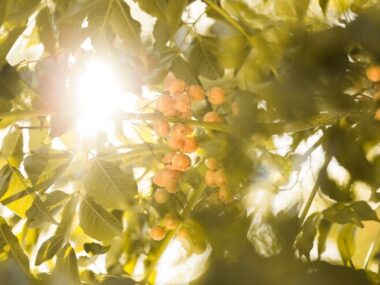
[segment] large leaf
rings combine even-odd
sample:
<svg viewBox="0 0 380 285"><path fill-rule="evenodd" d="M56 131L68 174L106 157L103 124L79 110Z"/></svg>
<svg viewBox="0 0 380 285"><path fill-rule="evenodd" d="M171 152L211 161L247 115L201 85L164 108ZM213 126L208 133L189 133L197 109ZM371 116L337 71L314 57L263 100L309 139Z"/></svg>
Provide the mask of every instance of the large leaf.
<svg viewBox="0 0 380 285"><path fill-rule="evenodd" d="M39 185L44 183L46 186L46 188L53 184L56 180L64 171L70 163L72 159L71 153L64 151L60 151L49 149L42 149L30 155L25 158L24 163L25 170L27 174L33 185Z"/></svg>
<svg viewBox="0 0 380 285"><path fill-rule="evenodd" d="M52 17L50 11L48 7L44 7L46 8L41 9L39 13L38 12L37 20L36 25L37 23L39 37L45 48L50 54L55 54L56 48L56 41L53 23Z"/></svg>
<svg viewBox="0 0 380 285"><path fill-rule="evenodd" d="M9 245L11 254L17 261L24 270L29 274L29 260L27 256L23 250L20 246L16 236L12 233L11 229L3 218L0 217L0 238L1 240Z"/></svg>
<svg viewBox="0 0 380 285"><path fill-rule="evenodd" d="M114 32L122 39L127 50L134 52L141 52L142 47L142 43L140 37L141 30L141 26L139 22L132 18L129 6L123 1L116 1L116 2L112 9L110 17L110 24Z"/></svg>
<svg viewBox="0 0 380 285"><path fill-rule="evenodd" d="M30 207L26 213L27 219L28 217L29 226L33 228L33 227L37 227L42 225L45 223L58 224L54 219L49 211L49 210L42 200L40 199L38 195L34 195L34 201L31 207Z"/></svg>
<svg viewBox="0 0 380 285"><path fill-rule="evenodd" d="M19 167L20 164L23 158L23 138L21 130L17 130L10 133L5 137L2 145L1 152L2 154L5 158L12 166Z"/></svg>
<svg viewBox="0 0 380 285"><path fill-rule="evenodd" d="M363 227L363 224L361 222L361 218L352 207L339 202L324 210L323 213L324 218L334 223L343 224L351 223L355 224L360 227Z"/></svg>
<svg viewBox="0 0 380 285"><path fill-rule="evenodd" d="M105 241L109 240L116 236L120 236L122 232L122 225L120 221L116 219L113 215L107 212L104 208L97 204L89 197L84 197L82 201L79 214L80 220L80 225L84 232L90 236L98 240Z"/></svg>
<svg viewBox="0 0 380 285"><path fill-rule="evenodd" d="M177 56L173 61L171 67L172 72L173 72L176 77L184 80L189 84L199 84L196 73L192 70L188 62L181 57L182 56Z"/></svg>
<svg viewBox="0 0 380 285"><path fill-rule="evenodd" d="M355 252L355 235L356 229L354 225L351 224L343 226L338 235L338 240L337 240L339 252L344 263L346 264L351 261L351 259Z"/></svg>
<svg viewBox="0 0 380 285"><path fill-rule="evenodd" d="M163 0L136 0L141 9L149 14L162 20L166 20L166 15L167 1Z"/></svg>
<svg viewBox="0 0 380 285"><path fill-rule="evenodd" d="M110 248L110 246L104 246L100 244L96 243L85 243L84 245L84 249L87 253L91 253L93 255L97 255L106 253Z"/></svg>
<svg viewBox="0 0 380 285"><path fill-rule="evenodd" d="M216 49L215 45L215 39L208 37L200 37L200 36L195 39L193 43L191 52L188 60L192 68L197 74L201 75L210 79L217 79L223 76L224 71L217 58L213 53Z"/></svg>
<svg viewBox="0 0 380 285"><path fill-rule="evenodd" d="M0 36L0 69L6 62L6 57L8 53L12 47L15 42L24 30L24 29L23 25L22 27L16 27L11 30L11 31L3 33Z"/></svg>
<svg viewBox="0 0 380 285"><path fill-rule="evenodd" d="M2 197L2 201L12 196L16 196L22 193L31 191L25 179L19 171L14 167L7 164L0 170L0 197ZM6 206L12 210L21 217L25 217L25 212L29 209L33 202L33 198L29 195L21 196L6 205Z"/></svg>
<svg viewBox="0 0 380 285"><path fill-rule="evenodd" d="M317 233L317 228L319 223L321 219L321 217L320 213L315 213L311 215L310 215L305 222L302 227L301 231L297 237L295 244L295 245L299 252L301 256L305 256L308 260L310 257L310 252L313 247L315 238Z"/></svg>
<svg viewBox="0 0 380 285"><path fill-rule="evenodd" d="M132 171L126 172L122 171L117 165L96 158L93 162L84 182L87 194L93 197L96 202L106 208L119 209L126 209L133 201L133 197L136 193L137 188Z"/></svg>
<svg viewBox="0 0 380 285"><path fill-rule="evenodd" d="M52 284L61 285L81 285L79 274L79 272L76 255L74 250L69 243L59 252L57 259L56 265L53 272L52 279Z"/></svg>
<svg viewBox="0 0 380 285"><path fill-rule="evenodd" d="M1 64L0 67L1 69L0 74L0 98L10 99L14 99L15 97L20 95L23 90L23 86L20 80L19 74L15 68L7 64L6 64L1 68ZM1 52L2 48L1 43L1 38L0 41L0 62L1 60Z"/></svg>
<svg viewBox="0 0 380 285"><path fill-rule="evenodd" d="M53 258L56 253L61 249L64 243L64 236L62 235L55 235L45 241L38 250L35 262L36 267L37 266L44 262Z"/></svg>
<svg viewBox="0 0 380 285"><path fill-rule="evenodd" d="M328 221L324 219L322 219L319 224L318 227L319 236L318 237L318 255L319 259L320 259L323 252L325 251L326 247L326 243L331 227L331 223Z"/></svg>
<svg viewBox="0 0 380 285"><path fill-rule="evenodd" d="M364 221L371 220L375 221L379 221L379 219L376 212L364 201L356 201L351 204L351 206L354 210L360 217L361 220Z"/></svg>

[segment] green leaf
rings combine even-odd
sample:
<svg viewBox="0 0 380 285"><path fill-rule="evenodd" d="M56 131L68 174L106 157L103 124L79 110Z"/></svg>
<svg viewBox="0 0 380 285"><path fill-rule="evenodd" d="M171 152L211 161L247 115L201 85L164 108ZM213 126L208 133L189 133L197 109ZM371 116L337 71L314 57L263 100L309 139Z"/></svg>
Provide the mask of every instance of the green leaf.
<svg viewBox="0 0 380 285"><path fill-rule="evenodd" d="M320 259L323 252L325 251L326 247L326 243L331 227L331 223L328 221L324 219L322 219L319 224L318 227L319 236L318 239L318 258Z"/></svg>
<svg viewBox="0 0 380 285"><path fill-rule="evenodd" d="M293 0L293 4L296 11L296 13L299 18L303 18L305 15L308 9L310 2L310 0Z"/></svg>
<svg viewBox="0 0 380 285"><path fill-rule="evenodd" d="M320 188L322 192L332 199L342 202L348 202L352 201L353 197L352 193L347 189L341 189L337 186L335 182L330 179L327 174L326 169L322 169L319 175L319 178Z"/></svg>
<svg viewBox="0 0 380 285"><path fill-rule="evenodd" d="M0 238L9 245L10 249L12 255L26 272L29 274L29 261L27 256L21 247L16 236L12 233L11 229L8 225L6 221L1 217L0 218L0 234L1 234Z"/></svg>
<svg viewBox="0 0 380 285"><path fill-rule="evenodd" d="M0 73L0 98L11 99L13 99L21 94L23 90L24 89L22 84L18 73L16 69L7 64L5 65L1 68L1 63L0 65L1 70ZM1 60L1 50L2 48L1 43L1 39L0 42L0 62Z"/></svg>
<svg viewBox="0 0 380 285"><path fill-rule="evenodd" d="M30 155L25 158L24 163L25 170L27 174L33 185L46 184L46 188L53 184L60 176L68 166L72 159L72 154L68 152L44 148Z"/></svg>
<svg viewBox="0 0 380 285"><path fill-rule="evenodd" d="M167 10L167 14L166 12L167 18L168 26L170 30L170 34L172 35L177 31L178 27L181 22L182 15L184 10L187 6L188 0L169 0L168 3Z"/></svg>
<svg viewBox="0 0 380 285"><path fill-rule="evenodd" d="M52 276L52 281L48 284L63 285L81 285L79 274L79 272L76 255L74 250L69 243L62 249L61 249L57 257L57 261Z"/></svg>
<svg viewBox="0 0 380 285"><path fill-rule="evenodd" d="M363 227L360 216L354 211L351 207L339 202L324 210L323 213L324 218L334 223L343 224L352 223L360 227Z"/></svg>
<svg viewBox="0 0 380 285"><path fill-rule="evenodd" d="M1 150L1 152L4 157L8 162L10 164L15 167L19 167L20 164L23 158L23 138L21 130L15 130L7 135L4 139Z"/></svg>
<svg viewBox="0 0 380 285"><path fill-rule="evenodd" d="M77 197L73 196L70 201L66 204L63 210L62 217L62 219L56 231L56 235L60 235L65 236L69 233L67 232L70 231L73 220L76 213L77 203Z"/></svg>
<svg viewBox="0 0 380 285"><path fill-rule="evenodd" d="M45 48L50 54L54 55L56 51L56 44L57 46L54 29L52 17L49 9L47 6L40 10L40 11L37 16L36 23L37 24L39 37Z"/></svg>
<svg viewBox="0 0 380 285"><path fill-rule="evenodd" d="M319 0L319 4L324 14L326 13L326 10L328 6L329 0Z"/></svg>
<svg viewBox="0 0 380 285"><path fill-rule="evenodd" d="M181 56L177 56L173 61L171 67L171 69L173 73L176 77L184 80L189 84L199 84L199 82L197 78L197 76L191 68L188 62L184 60Z"/></svg>
<svg viewBox="0 0 380 285"><path fill-rule="evenodd" d="M169 29L166 23L163 21L159 19L158 19L155 24L153 32L153 34L155 41L155 45L160 51L164 49L166 47L166 43L167 43L170 37L170 34Z"/></svg>
<svg viewBox="0 0 380 285"><path fill-rule="evenodd" d="M6 21L13 25L26 24L30 15L35 11L40 3L40 0L13 0L8 2Z"/></svg>
<svg viewBox="0 0 380 285"><path fill-rule="evenodd" d="M301 231L298 235L296 239L295 245L299 252L302 257L302 255L304 256L308 259L310 259L310 251L312 250L317 232L317 228L319 223L321 219L321 217L320 213L315 213L311 215L310 215L305 222L302 227Z"/></svg>
<svg viewBox="0 0 380 285"><path fill-rule="evenodd" d="M16 27L11 30L12 31L7 32L3 32L0 36L0 68L6 64L6 57L13 45L24 30L24 26L20 27Z"/></svg>
<svg viewBox="0 0 380 285"><path fill-rule="evenodd" d="M132 170L125 172L121 170L118 166L112 163L100 160L101 159L95 159L92 164L85 178L84 184L87 194L93 197L96 202L106 208L119 209L127 209L130 204L133 203L133 198L136 193L137 187L136 183L134 179Z"/></svg>
<svg viewBox="0 0 380 285"><path fill-rule="evenodd" d="M355 252L355 237L356 229L354 225L346 225L344 226L343 226L338 235L338 239L337 240L339 252L343 261L345 265L349 262L351 261L351 259Z"/></svg>
<svg viewBox="0 0 380 285"><path fill-rule="evenodd" d="M35 264L37 266L48 260L49 260L54 257L57 252L61 249L64 243L64 236L60 235L55 235L50 238L43 242L43 243L40 247L37 253Z"/></svg>
<svg viewBox="0 0 380 285"><path fill-rule="evenodd" d="M12 196L16 196L22 193L26 190L27 192L31 190L25 179L19 171L11 165L7 164L0 170L1 177L0 182L0 197L4 200ZM21 197L12 202L7 204L6 206L16 213L18 216L24 217L27 210L32 205L33 201L32 197L29 195Z"/></svg>
<svg viewBox="0 0 380 285"><path fill-rule="evenodd" d="M3 0L1 1L0 2L0 28L2 24L3 23L6 13L7 10L8 0Z"/></svg>
<svg viewBox="0 0 380 285"><path fill-rule="evenodd" d="M48 209L41 199L36 195L34 195L34 201L32 205L25 214L28 219L30 228L36 227L39 227L45 223L58 224L54 219L50 213Z"/></svg>
<svg viewBox="0 0 380 285"><path fill-rule="evenodd" d="M90 236L98 240L103 241L107 241L111 239L116 236L120 236L122 233L122 226L121 222L108 212L102 207L94 202L90 197L86 197L82 200L79 213L80 221L80 225L84 232Z"/></svg>
<svg viewBox="0 0 380 285"><path fill-rule="evenodd" d="M364 221L370 220L375 221L379 221L379 219L375 211L364 201L362 201L352 202L351 206L354 210L360 217L361 220Z"/></svg>
<svg viewBox="0 0 380 285"><path fill-rule="evenodd" d="M129 6L123 1L116 1L116 3L113 7L111 13L109 21L111 27L116 34L122 39L127 50L135 53L141 50L143 46L140 37L141 30L141 26L139 22L132 18Z"/></svg>
<svg viewBox="0 0 380 285"><path fill-rule="evenodd" d="M162 20L166 20L166 15L167 1L163 0L136 0L136 1L141 9L147 13Z"/></svg>
<svg viewBox="0 0 380 285"><path fill-rule="evenodd" d="M194 40L188 61L192 69L198 74L202 76L206 77L210 79L217 79L223 76L224 71L217 58L212 52L218 49L214 46L215 44L215 39L208 37L199 37Z"/></svg>
<svg viewBox="0 0 380 285"><path fill-rule="evenodd" d="M110 248L110 246L104 246L100 244L96 243L84 243L84 249L87 253L91 253L93 255L97 255L106 253Z"/></svg>

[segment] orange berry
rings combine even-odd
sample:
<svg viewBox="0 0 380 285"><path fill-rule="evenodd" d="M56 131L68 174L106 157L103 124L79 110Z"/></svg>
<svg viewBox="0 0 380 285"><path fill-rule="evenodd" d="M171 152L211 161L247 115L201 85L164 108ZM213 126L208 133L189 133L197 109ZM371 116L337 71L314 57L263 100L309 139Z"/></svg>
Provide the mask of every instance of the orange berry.
<svg viewBox="0 0 380 285"><path fill-rule="evenodd" d="M184 143L181 149L182 152L186 153L190 153L194 152L198 148L198 144L195 138L193 137L188 137L184 139Z"/></svg>
<svg viewBox="0 0 380 285"><path fill-rule="evenodd" d="M189 97L190 95L191 100L196 101L200 101L204 100L205 96L205 93L203 88L199 85L192 85L188 87L188 92L187 90Z"/></svg>
<svg viewBox="0 0 380 285"><path fill-rule="evenodd" d="M380 67L379 65L375 65L367 68L366 73L368 79L373 82L377 82L380 81Z"/></svg>
<svg viewBox="0 0 380 285"><path fill-rule="evenodd" d="M183 146L184 142L184 141L185 140L180 137L174 136L172 136L168 138L168 144L169 148L174 149L174 150L179 149Z"/></svg>
<svg viewBox="0 0 380 285"><path fill-rule="evenodd" d="M158 204L162 204L166 203L169 199L170 198L169 194L166 190L162 189L157 189L155 193L154 194L154 199Z"/></svg>
<svg viewBox="0 0 380 285"><path fill-rule="evenodd" d="M175 109L173 105L170 105L164 112L163 110L163 114L167 117L176 117L180 115L180 112Z"/></svg>
<svg viewBox="0 0 380 285"><path fill-rule="evenodd" d="M218 162L216 158L214 157L210 157L205 160L206 167L211 170L216 170L218 166Z"/></svg>
<svg viewBox="0 0 380 285"><path fill-rule="evenodd" d="M223 122L223 117L216 112L215 111L211 111L211 112L206 113L203 118L204 123L205 122L214 123L219 123Z"/></svg>
<svg viewBox="0 0 380 285"><path fill-rule="evenodd" d="M164 137L168 135L170 130L170 126L168 122L164 120L161 120L154 123L154 129L157 135L161 137Z"/></svg>
<svg viewBox="0 0 380 285"><path fill-rule="evenodd" d="M174 100L174 108L182 113L186 113L190 112L191 106L191 102L190 97L184 94L180 94L180 95L174 97L173 102Z"/></svg>
<svg viewBox="0 0 380 285"><path fill-rule="evenodd" d="M190 109L189 112L181 113L182 114L178 117L185 119L191 119L192 118L192 114Z"/></svg>
<svg viewBox="0 0 380 285"><path fill-rule="evenodd" d="M165 190L169 193L176 193L178 190L178 181L174 180L176 181L171 181L166 184L165 186Z"/></svg>
<svg viewBox="0 0 380 285"><path fill-rule="evenodd" d="M226 175L223 169L220 169L216 171L214 176L215 182L218 186L220 186L226 184L227 180Z"/></svg>
<svg viewBox="0 0 380 285"><path fill-rule="evenodd" d="M212 87L208 94L208 100L211 104L215 105L219 105L223 104L226 100L226 96L225 91L223 88L219 87Z"/></svg>
<svg viewBox="0 0 380 285"><path fill-rule="evenodd" d="M206 185L210 187L215 187L217 186L215 180L215 171L211 170L207 170L209 171L206 171L205 178Z"/></svg>
<svg viewBox="0 0 380 285"><path fill-rule="evenodd" d="M190 167L191 163L191 162L190 158L186 155L182 153L178 153L173 157L172 164L172 168L175 170L181 171L181 172L185 171Z"/></svg>
<svg viewBox="0 0 380 285"><path fill-rule="evenodd" d="M175 152L171 152L167 154L162 158L162 162L165 164L171 164L172 162L172 160L174 156L177 153Z"/></svg>
<svg viewBox="0 0 380 285"><path fill-rule="evenodd" d="M186 125L178 123L174 124L171 130L170 134L173 136L178 137L182 137L188 134L189 132L189 130Z"/></svg>
<svg viewBox="0 0 380 285"><path fill-rule="evenodd" d="M373 99L375 101L380 101L380 91L377 91L374 96Z"/></svg>
<svg viewBox="0 0 380 285"><path fill-rule="evenodd" d="M192 239L192 236L189 229L187 228L181 228L178 232L177 234L178 238L182 240L183 241L190 243L191 243Z"/></svg>
<svg viewBox="0 0 380 285"><path fill-rule="evenodd" d="M171 96L167 94L163 94L157 99L156 104L156 109L161 112L166 112L173 104L173 100Z"/></svg>
<svg viewBox="0 0 380 285"><path fill-rule="evenodd" d="M165 229L162 227L157 225L153 227L152 227L150 231L150 235L153 240L158 241L162 240L165 236Z"/></svg>
<svg viewBox="0 0 380 285"><path fill-rule="evenodd" d="M156 172L153 178L154 185L155 184L159 186L162 187L166 184L165 183L164 170L158 170L160 171Z"/></svg>
<svg viewBox="0 0 380 285"><path fill-rule="evenodd" d="M172 169L167 169L162 171L162 177L164 186L166 189L166 186L170 184L172 182L177 182L180 176L180 172L177 171Z"/></svg>
<svg viewBox="0 0 380 285"><path fill-rule="evenodd" d="M184 93L186 88L186 84L184 80L180 79L176 79L170 84L168 89L171 94L176 95L174 94L179 94Z"/></svg>
<svg viewBox="0 0 380 285"><path fill-rule="evenodd" d="M377 109L375 113L374 119L378 121L380 121L380 109Z"/></svg>
<svg viewBox="0 0 380 285"><path fill-rule="evenodd" d="M171 213L166 213L164 217L164 223L165 227L169 230L173 230L175 229L179 226L180 222L180 217L179 219L178 215Z"/></svg>
<svg viewBox="0 0 380 285"><path fill-rule="evenodd" d="M231 192L224 186L220 187L220 188L218 192L219 199L224 202L230 202L233 198L233 196Z"/></svg>

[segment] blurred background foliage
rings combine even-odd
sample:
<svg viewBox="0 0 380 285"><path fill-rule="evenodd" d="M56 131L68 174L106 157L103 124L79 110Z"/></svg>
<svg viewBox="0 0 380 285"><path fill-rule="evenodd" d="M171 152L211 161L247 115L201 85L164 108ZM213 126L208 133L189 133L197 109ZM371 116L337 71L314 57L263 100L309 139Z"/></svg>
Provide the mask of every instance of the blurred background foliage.
<svg viewBox="0 0 380 285"><path fill-rule="evenodd" d="M9 284L354 284L379 284L379 228L377 211L380 198L380 123L373 118L377 106L373 99L379 86L366 78L366 68L380 62L380 8L377 0L15 0L0 0L0 136L1 140L0 179L0 277ZM165 205L158 205L152 198L151 173L159 168L158 158L168 150L163 141L152 134L150 122L136 122L138 137L127 134L118 117L112 136L117 138L117 144L105 132L78 144L76 120L80 111L73 93L86 59L99 57L112 64L126 92L137 96L141 114L152 113L151 98L146 93L161 92L169 72L191 84L199 84L208 89L216 85L223 86L228 92L228 101L217 109L227 121L221 126L205 125L196 132L200 147L197 153L195 166L187 172L179 193ZM212 201L213 190L203 184L206 169L203 162L207 156L215 156L223 163L235 199L228 204ZM160 220L168 210L181 216L183 227L190 229L193 241L190 247L181 245L173 231L162 241L151 241L148 229ZM206 103L194 106L194 120L199 121L212 107ZM238 116L233 116L234 108L239 109Z"/></svg>

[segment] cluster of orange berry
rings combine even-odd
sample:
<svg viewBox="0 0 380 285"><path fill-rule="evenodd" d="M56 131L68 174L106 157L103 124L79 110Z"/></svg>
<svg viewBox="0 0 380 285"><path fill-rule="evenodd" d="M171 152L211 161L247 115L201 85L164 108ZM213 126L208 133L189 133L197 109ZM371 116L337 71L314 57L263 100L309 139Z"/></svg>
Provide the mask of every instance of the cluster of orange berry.
<svg viewBox="0 0 380 285"><path fill-rule="evenodd" d="M380 101L380 66L378 65L374 65L376 66L371 66L367 68L366 74L368 79L375 84L374 86L376 90L376 92L373 98L376 103L379 103ZM375 120L380 121L380 108L377 108L377 109L374 116Z"/></svg>
<svg viewBox="0 0 380 285"><path fill-rule="evenodd" d="M160 137L166 138L168 146L172 151L162 158L162 162L165 167L157 171L153 178L153 183L158 187L153 196L154 200L159 204L164 204L168 202L170 198L170 194L176 193L179 188L179 183L182 176L191 166L192 162L188 154L195 152L199 146L194 136L194 128L190 125L179 123L169 123L167 120L163 119L154 123L153 128L156 134ZM160 95L156 102L156 109L166 117L175 117L188 119L192 117L191 105L195 102L199 102L206 99L206 91L199 85L195 85L187 86L184 80L178 79L173 79L164 94ZM212 87L207 94L207 99L212 105L217 106L223 104L226 100L226 93L224 89L220 87ZM167 221L170 218L165 216L164 221L164 226L158 225L154 226L151 230L151 237L155 240L161 240L165 235L166 230L173 229ZM204 114L203 121L217 123L223 122L223 117L215 111ZM224 185L225 176L221 171L215 171L216 184L212 187ZM174 218L172 214L169 215L172 222ZM209 176L214 172L210 170ZM220 199L225 201L225 198Z"/></svg>
<svg viewBox="0 0 380 285"><path fill-rule="evenodd" d="M213 157L208 157L205 161L206 166L208 169L206 173L205 178L206 185L212 188L219 188L217 192L214 192L210 198L210 200L214 203L221 201L226 203L231 201L233 197L227 186L227 179L226 174L223 168L218 168L218 163L217 159Z"/></svg>

